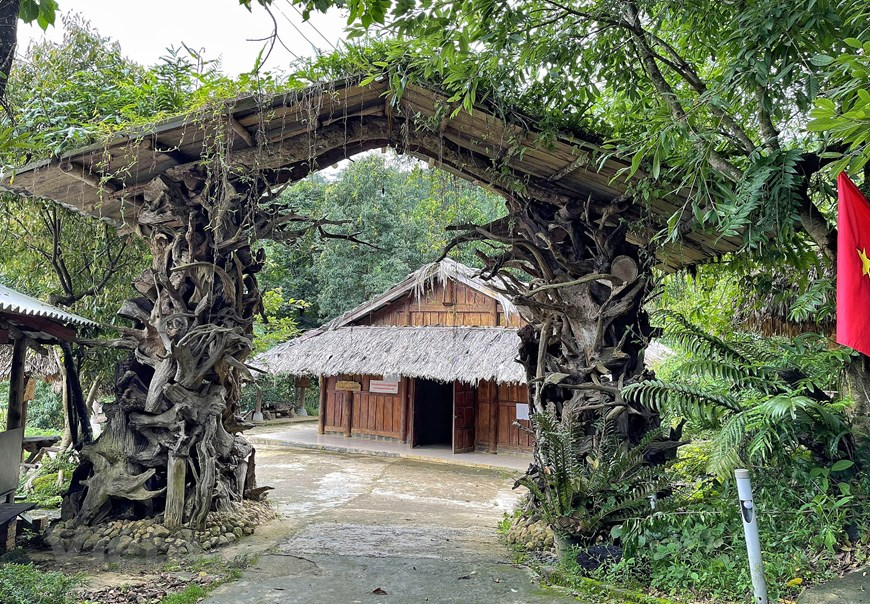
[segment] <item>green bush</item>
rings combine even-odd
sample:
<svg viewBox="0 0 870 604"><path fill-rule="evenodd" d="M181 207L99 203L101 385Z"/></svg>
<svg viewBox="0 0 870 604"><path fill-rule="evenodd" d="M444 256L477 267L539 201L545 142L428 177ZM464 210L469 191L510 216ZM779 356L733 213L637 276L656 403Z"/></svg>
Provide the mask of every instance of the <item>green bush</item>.
<svg viewBox="0 0 870 604"><path fill-rule="evenodd" d="M24 490L24 476L19 487L18 494L23 496L30 502L36 503L39 508L55 508L60 506L62 496L70 486L72 476L77 464L77 456L75 452L68 452L52 458L45 457L43 462L38 471L38 475L32 482L29 490ZM63 470L63 479L58 485L58 475Z"/></svg>
<svg viewBox="0 0 870 604"><path fill-rule="evenodd" d="M295 383L296 377L287 375L275 376L259 376L255 383L248 384L242 391L241 407L243 412L247 413L255 408L258 387L262 392L262 399L264 404L271 403L295 403L296 397ZM310 379L310 385L305 390L304 406L309 415L314 416L318 415L319 399L319 386L316 379Z"/></svg>
<svg viewBox="0 0 870 604"><path fill-rule="evenodd" d="M80 583L80 577L66 575L60 572L44 571L30 565L14 564L0 565L0 601L4 604L70 604L75 601L70 591Z"/></svg>
<svg viewBox="0 0 870 604"><path fill-rule="evenodd" d="M63 431L64 421L61 397L53 392L52 385L38 379L36 386L34 397L28 404L26 434L31 435L56 434ZM0 418L5 426L6 410L9 394L9 380L0 382Z"/></svg>
<svg viewBox="0 0 870 604"><path fill-rule="evenodd" d="M674 508L641 521L633 532L624 538L625 556L617 566L601 570L594 578L624 585L643 586L673 595L702 596L716 600L739 601L752 590L735 485L693 473L704 462L703 443L697 443L670 467L672 482L682 485L672 498ZM851 543L846 530L851 526L865 526L869 515L866 506L859 505L867 493L867 485L860 479L849 476L851 469L840 463L840 470L812 466L808 456L795 459L791 467L759 469L753 476L753 487L768 587L772 599L795 596L803 586L837 577L842 551L853 551L857 562L866 558L866 545ZM583 573L568 562L568 572Z"/></svg>

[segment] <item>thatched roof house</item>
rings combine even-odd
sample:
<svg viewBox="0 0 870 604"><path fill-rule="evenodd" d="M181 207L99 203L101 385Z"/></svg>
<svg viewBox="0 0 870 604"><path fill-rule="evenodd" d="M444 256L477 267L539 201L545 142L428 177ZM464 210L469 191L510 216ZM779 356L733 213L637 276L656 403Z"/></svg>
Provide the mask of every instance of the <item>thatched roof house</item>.
<svg viewBox="0 0 870 604"><path fill-rule="evenodd" d="M253 361L274 374L319 377L321 385L320 432L341 432L348 436L384 437L410 443L410 447L431 444L451 445L456 453L478 449L530 448L530 437L513 423L518 419L525 424L527 413L526 373L516 360L519 344L517 329L524 324L519 308L501 291L503 283L484 280L476 270L448 258L420 269L382 294L345 313L322 328L282 344L256 357Z"/></svg>

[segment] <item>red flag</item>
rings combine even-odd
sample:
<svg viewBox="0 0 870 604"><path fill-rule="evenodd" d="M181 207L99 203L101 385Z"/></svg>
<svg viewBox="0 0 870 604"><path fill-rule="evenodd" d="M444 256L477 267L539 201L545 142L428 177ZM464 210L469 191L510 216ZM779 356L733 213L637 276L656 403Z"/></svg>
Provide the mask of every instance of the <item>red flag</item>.
<svg viewBox="0 0 870 604"><path fill-rule="evenodd" d="M870 204L844 172L838 175L838 198L837 289L836 302L837 310L836 341L870 356Z"/></svg>

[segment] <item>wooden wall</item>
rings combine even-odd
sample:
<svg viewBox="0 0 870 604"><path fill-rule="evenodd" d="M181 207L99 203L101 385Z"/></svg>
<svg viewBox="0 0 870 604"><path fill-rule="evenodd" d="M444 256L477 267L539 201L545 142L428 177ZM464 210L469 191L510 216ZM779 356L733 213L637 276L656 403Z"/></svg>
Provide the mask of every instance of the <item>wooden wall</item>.
<svg viewBox="0 0 870 604"><path fill-rule="evenodd" d="M526 385L510 384L499 384L498 389L498 449L530 449L533 445L533 438L512 424L516 419L516 403L528 404L528 389ZM520 424L529 427L529 420L519 420Z"/></svg>
<svg viewBox="0 0 870 604"><path fill-rule="evenodd" d="M353 393L354 399L351 427L352 435L380 436L401 440L403 436L408 437L413 423L410 413L409 396L413 396L412 379L404 378L400 381L398 394L380 394L368 392L370 381L381 376L340 376L326 379L324 410L325 416L323 427L326 432L344 432L344 414L349 392L335 390L336 382L340 380L356 381L361 383L361 391ZM527 387L523 385L498 385L493 382L482 382L477 386L476 405L475 446L477 450L495 452L501 450L529 450L533 444L533 438L513 425L516 415L516 404L528 402ZM528 420L520 420L521 424L528 426ZM401 426L404 420L405 424L404 433Z"/></svg>
<svg viewBox="0 0 870 604"><path fill-rule="evenodd" d="M478 386L478 405L476 439L476 449L493 452L506 449L529 450L533 444L532 438L513 425L516 415L516 403L528 404L528 390L526 385L498 385L493 382L481 382ZM520 420L521 425L529 426L528 420Z"/></svg>
<svg viewBox="0 0 870 604"><path fill-rule="evenodd" d="M507 319L498 301L460 283L450 282L444 284L439 284L418 301L413 293L386 306L355 322L356 325L409 326L493 326L520 327L523 323L521 318L515 313Z"/></svg>
<svg viewBox="0 0 870 604"><path fill-rule="evenodd" d="M352 434L379 436L401 439L402 435L401 423L405 418L404 404L407 396L408 380L404 378L400 381L398 394L368 393L370 381L374 379L382 379L381 376L341 376L326 378L325 422L324 429L328 432L344 432L344 407L350 392L335 390L336 382L340 380L356 381L361 383L361 391L354 393L353 412L351 424Z"/></svg>

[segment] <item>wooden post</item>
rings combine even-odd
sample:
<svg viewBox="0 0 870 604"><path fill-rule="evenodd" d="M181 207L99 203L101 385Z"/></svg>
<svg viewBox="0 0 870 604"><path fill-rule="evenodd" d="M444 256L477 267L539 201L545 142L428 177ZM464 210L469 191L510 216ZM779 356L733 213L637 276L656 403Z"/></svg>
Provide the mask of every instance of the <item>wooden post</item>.
<svg viewBox="0 0 870 604"><path fill-rule="evenodd" d="M410 395L409 379L401 376L402 392L401 417L400 424L400 439L402 443L406 443L408 438L407 419Z"/></svg>
<svg viewBox="0 0 870 604"><path fill-rule="evenodd" d="M167 482L166 501L164 517L164 526L169 529L174 529L182 527L185 499L187 458L176 456L173 452L168 455L167 474Z"/></svg>
<svg viewBox="0 0 870 604"><path fill-rule="evenodd" d="M343 412L343 417L344 437L352 437L352 419L353 413L354 391L346 391L346 397Z"/></svg>
<svg viewBox="0 0 870 604"><path fill-rule="evenodd" d="M319 378L320 390L318 416L318 433L322 435L325 432L327 397L327 388L328 380L322 376Z"/></svg>
<svg viewBox="0 0 870 604"><path fill-rule="evenodd" d="M23 422L25 385L25 363L27 347L27 343L26 338L20 337L14 341L12 359L10 371L10 379L9 402L7 418L7 430L19 428L24 426Z"/></svg>
<svg viewBox="0 0 870 604"><path fill-rule="evenodd" d="M499 404L499 385L495 382L490 382L490 406L489 429L489 453L493 454L497 453L498 434Z"/></svg>
<svg viewBox="0 0 870 604"><path fill-rule="evenodd" d="M415 430L414 426L415 422L415 404L416 382L416 378L409 378L409 411L407 425L409 433L408 438L410 445L412 448L416 445L415 436Z"/></svg>

